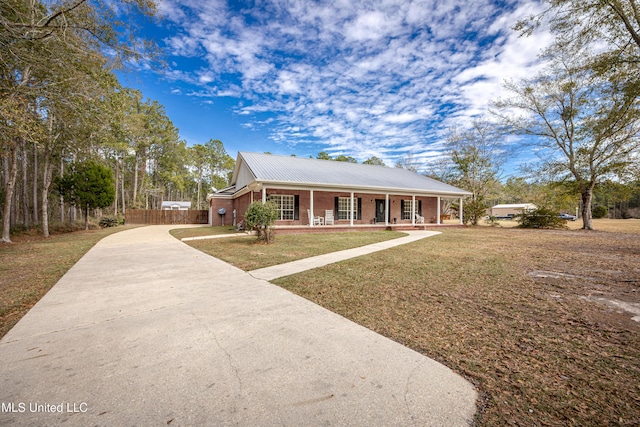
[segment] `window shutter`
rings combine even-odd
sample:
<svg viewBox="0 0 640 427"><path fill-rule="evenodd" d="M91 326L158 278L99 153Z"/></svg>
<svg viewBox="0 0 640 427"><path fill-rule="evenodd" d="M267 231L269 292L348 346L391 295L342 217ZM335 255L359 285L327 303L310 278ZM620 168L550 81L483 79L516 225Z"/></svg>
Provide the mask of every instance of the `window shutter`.
<svg viewBox="0 0 640 427"><path fill-rule="evenodd" d="M405 200L401 200L401 210L400 215L401 219L408 219L406 218L405 209Z"/></svg>
<svg viewBox="0 0 640 427"><path fill-rule="evenodd" d="M300 211L300 197L299 195L295 195L294 198L294 220L299 220L300 218L299 209Z"/></svg>
<svg viewBox="0 0 640 427"><path fill-rule="evenodd" d="M422 200L418 200L418 215L422 216Z"/></svg>
<svg viewBox="0 0 640 427"><path fill-rule="evenodd" d="M335 219L339 219L339 212L338 214L339 206L339 199L340 198L336 197L334 199L334 215Z"/></svg>
<svg viewBox="0 0 640 427"><path fill-rule="evenodd" d="M357 198L357 220L361 220L362 218L362 198Z"/></svg>

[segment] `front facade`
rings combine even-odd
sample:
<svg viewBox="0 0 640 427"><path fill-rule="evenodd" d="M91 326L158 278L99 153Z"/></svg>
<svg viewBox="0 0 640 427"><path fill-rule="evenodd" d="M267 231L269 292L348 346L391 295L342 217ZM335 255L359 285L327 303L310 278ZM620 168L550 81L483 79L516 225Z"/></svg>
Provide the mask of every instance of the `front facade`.
<svg viewBox="0 0 640 427"><path fill-rule="evenodd" d="M231 186L208 196L212 215L224 208L227 213L233 213L234 225L242 220L249 205L253 202L271 200L277 204L279 217L275 226L331 226L440 224L442 199L461 199L470 193L460 189L403 169L312 159L242 152L238 156Z"/></svg>

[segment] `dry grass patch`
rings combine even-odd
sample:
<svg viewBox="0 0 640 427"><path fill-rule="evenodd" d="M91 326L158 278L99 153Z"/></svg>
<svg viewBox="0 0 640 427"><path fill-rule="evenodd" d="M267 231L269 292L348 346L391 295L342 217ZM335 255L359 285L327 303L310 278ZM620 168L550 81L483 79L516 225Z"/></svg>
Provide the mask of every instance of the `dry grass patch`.
<svg viewBox="0 0 640 427"><path fill-rule="evenodd" d="M247 271L279 264L313 256L362 246L405 236L404 233L388 231L379 231L375 232L356 232L276 235L275 241L269 245L256 242L255 236L235 237L191 241L185 242L191 246L215 257L230 263L237 267Z"/></svg>
<svg viewBox="0 0 640 427"><path fill-rule="evenodd" d="M606 301L620 301L640 307L640 235L629 233L530 230L478 227L467 229L449 229L439 236L281 279L276 283L447 365L473 382L481 394L477 424L483 426L506 425L640 425L640 324L632 320L632 314L618 309Z"/></svg>
<svg viewBox="0 0 640 427"><path fill-rule="evenodd" d="M6 334L26 313L82 256L102 238L113 233L135 227L127 226L54 235L47 239L37 235L21 234L23 235L12 236L13 244L0 244L0 338Z"/></svg>

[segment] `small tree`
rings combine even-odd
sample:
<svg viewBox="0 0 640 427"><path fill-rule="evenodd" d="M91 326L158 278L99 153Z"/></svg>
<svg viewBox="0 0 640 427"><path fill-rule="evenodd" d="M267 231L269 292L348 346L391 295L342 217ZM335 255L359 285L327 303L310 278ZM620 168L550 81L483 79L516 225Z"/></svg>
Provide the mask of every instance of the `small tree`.
<svg viewBox="0 0 640 427"><path fill-rule="evenodd" d="M115 184L112 171L107 167L92 161L88 161L74 164L66 174L57 181L57 189L64 198L79 207L83 209L85 217L85 230L88 230L88 217L90 209L104 208L112 204L115 198Z"/></svg>
<svg viewBox="0 0 640 427"><path fill-rule="evenodd" d="M269 201L263 204L262 202L256 201L251 204L246 211L245 218L247 229L256 231L258 241L262 241L268 244L272 241L274 232L273 230L273 226L278 214L278 209L276 204Z"/></svg>

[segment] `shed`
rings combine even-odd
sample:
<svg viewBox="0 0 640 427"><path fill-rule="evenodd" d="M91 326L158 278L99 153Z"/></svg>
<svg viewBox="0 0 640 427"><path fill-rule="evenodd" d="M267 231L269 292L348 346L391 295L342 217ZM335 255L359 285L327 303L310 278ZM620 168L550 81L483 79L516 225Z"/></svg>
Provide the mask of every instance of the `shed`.
<svg viewBox="0 0 640 427"><path fill-rule="evenodd" d="M491 215L497 218L512 219L517 215L530 211L537 209L537 205L530 203L523 203L519 204L502 204L496 205L491 208Z"/></svg>
<svg viewBox="0 0 640 427"><path fill-rule="evenodd" d="M161 207L162 210L187 210L191 208L191 202L181 201L163 201Z"/></svg>

